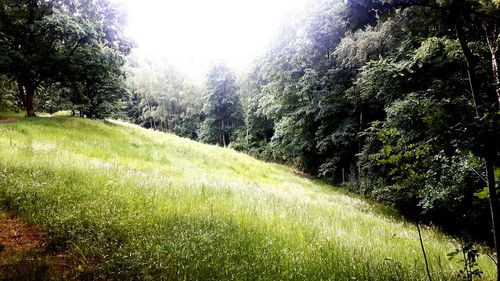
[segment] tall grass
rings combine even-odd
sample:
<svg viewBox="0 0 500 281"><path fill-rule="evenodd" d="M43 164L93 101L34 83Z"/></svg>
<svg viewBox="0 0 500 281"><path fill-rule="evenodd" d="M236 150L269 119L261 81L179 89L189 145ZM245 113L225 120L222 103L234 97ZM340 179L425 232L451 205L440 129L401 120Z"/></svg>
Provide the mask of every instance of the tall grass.
<svg viewBox="0 0 500 281"><path fill-rule="evenodd" d="M29 221L46 228L55 244L67 248L85 271L94 278L161 280L427 280L416 227L394 216L386 216L387 210L352 196L320 182L297 176L287 167L262 162L231 150L201 144L171 135L150 131L120 122L102 122L70 117L22 119L14 123L0 124L0 203ZM456 280L462 264L447 259L445 255L456 247L456 242L432 229L422 229L433 280ZM479 263L487 279L494 276L494 266L487 258L481 257Z"/></svg>

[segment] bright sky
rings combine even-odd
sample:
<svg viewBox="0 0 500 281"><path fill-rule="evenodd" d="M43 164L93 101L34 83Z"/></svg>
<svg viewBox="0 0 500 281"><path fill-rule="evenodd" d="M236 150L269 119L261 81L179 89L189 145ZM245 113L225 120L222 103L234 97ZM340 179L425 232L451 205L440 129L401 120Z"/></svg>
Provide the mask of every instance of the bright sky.
<svg viewBox="0 0 500 281"><path fill-rule="evenodd" d="M174 65L189 69L200 71L208 65L222 60L235 70L242 70L249 66L253 59L263 52L284 21L292 14L305 8L307 0L115 0L125 4L128 14L129 25L126 33L133 38L138 45L137 52L151 57L164 57Z"/></svg>

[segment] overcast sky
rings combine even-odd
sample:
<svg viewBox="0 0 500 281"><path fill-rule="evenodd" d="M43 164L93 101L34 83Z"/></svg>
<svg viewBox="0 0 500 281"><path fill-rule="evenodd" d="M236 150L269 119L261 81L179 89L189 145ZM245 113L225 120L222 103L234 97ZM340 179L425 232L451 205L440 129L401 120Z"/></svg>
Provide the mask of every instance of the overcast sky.
<svg viewBox="0 0 500 281"><path fill-rule="evenodd" d="M212 62L223 61L236 70L242 70L248 67L254 58L261 54L284 21L292 14L305 8L306 0L114 0L124 4L128 12L129 23L127 29L127 34L133 38L138 45L137 51L142 54L147 54L153 57L163 56L174 65L197 72L201 71Z"/></svg>

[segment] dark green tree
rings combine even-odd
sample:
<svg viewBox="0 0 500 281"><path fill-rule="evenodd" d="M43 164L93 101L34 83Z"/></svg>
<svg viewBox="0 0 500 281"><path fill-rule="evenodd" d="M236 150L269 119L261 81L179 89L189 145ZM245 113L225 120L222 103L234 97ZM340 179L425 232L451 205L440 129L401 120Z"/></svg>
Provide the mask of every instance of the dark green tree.
<svg viewBox="0 0 500 281"><path fill-rule="evenodd" d="M250 73L240 76L238 82L238 95L242 102L242 106L244 111L245 121L244 129L240 130L236 141L232 141L232 148L245 152L255 157L266 160L274 160L271 147L269 143L274 133L274 122L264 114L261 104L261 100L265 97L265 93L261 92L261 88L263 81L259 78L260 74L258 67Z"/></svg>
<svg viewBox="0 0 500 281"><path fill-rule="evenodd" d="M465 229L476 238L488 240L488 206L473 194L484 188L481 172L486 165L479 160L488 142L498 142L498 124L496 120L496 85L490 45L486 37L484 19L476 16L485 13L489 28L494 26L491 12L484 13L485 1L476 1L468 14L464 11L473 0L449 7L454 1L381 1L318 1L297 23L286 26L269 51L257 62L253 73L244 84L246 130L238 139L236 148L256 155L269 149L273 155L267 159L289 163L306 172L338 182L346 182L346 188L393 205L411 218L439 224L456 235ZM472 96L465 53L458 36L455 22L464 28L466 42L475 60L474 72L477 89ZM345 21L355 29L344 29ZM492 149L489 157L498 157ZM489 29L490 38L496 35Z"/></svg>
<svg viewBox="0 0 500 281"><path fill-rule="evenodd" d="M108 1L73 0L63 1L51 1L29 0L24 1L8 0L1 0L0 5L0 73L5 74L17 83L20 96L25 107L28 116L35 116L34 101L35 93L56 83L65 86L81 82L80 78L94 69L102 76L98 83L113 80L105 75L115 71L107 68L108 64L101 64L99 68L94 65L90 70L86 68L91 62L102 61L103 53L108 53L105 49L112 50L117 55L112 57L118 60L129 51L131 44L122 36L123 26L123 17L117 8ZM87 80L84 87L88 87L89 81ZM111 69L116 65L112 62Z"/></svg>
<svg viewBox="0 0 500 281"><path fill-rule="evenodd" d="M235 81L235 76L227 66L223 64L217 64L210 69L206 86L207 93L205 97L205 102L202 111L204 115L204 120L200 129L200 140L207 143L217 144L225 147L229 145L237 130L243 123L243 113L239 98L236 93L237 89Z"/></svg>

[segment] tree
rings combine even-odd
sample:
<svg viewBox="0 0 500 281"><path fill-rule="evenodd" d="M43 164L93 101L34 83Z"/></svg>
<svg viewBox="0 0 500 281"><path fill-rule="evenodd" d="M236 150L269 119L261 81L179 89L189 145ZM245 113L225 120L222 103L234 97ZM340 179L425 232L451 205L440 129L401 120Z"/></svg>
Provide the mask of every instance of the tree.
<svg viewBox="0 0 500 281"><path fill-rule="evenodd" d="M225 64L217 64L210 69L206 86L207 93L205 99L205 103L202 110L205 118L200 129L200 140L207 143L217 144L225 147L229 145L235 132L243 123L243 114L240 102L238 96L236 95L237 89L234 75Z"/></svg>
<svg viewBox="0 0 500 281"><path fill-rule="evenodd" d="M286 26L271 48L260 61L256 70L259 74L254 79L258 89L259 100L258 105L250 104L257 109L249 115L255 124L263 127L259 129L252 127L255 137L246 137L250 140L267 138L268 131L273 134L268 145L272 146L273 158L293 165L302 171L336 181L342 178L342 170L348 170L357 146L351 139L356 139L356 115L350 115L354 109L344 94L352 74L340 68L339 62L335 57L335 51L344 34L341 14L342 4L337 1L317 1L304 16ZM264 127L273 125L273 131ZM252 116L258 114L262 116Z"/></svg>
<svg viewBox="0 0 500 281"><path fill-rule="evenodd" d="M77 83L73 82L78 90L82 99L74 104L79 106L81 113L90 118L103 118L120 109L119 103L126 96L125 75L122 69L124 62L121 53L107 46L100 44L94 47L82 50L74 60L76 66L78 63L78 69L74 72Z"/></svg>
<svg viewBox="0 0 500 281"><path fill-rule="evenodd" d="M232 148L245 152L255 157L266 160L273 160L272 149L269 143L274 133L274 124L272 120L266 117L262 110L260 101L265 98L265 94L260 90L263 82L260 78L260 74L258 67L250 73L240 76L237 81L238 87L238 95L240 98L244 112L244 117L245 125L244 130L240 130L236 140L232 142Z"/></svg>
<svg viewBox="0 0 500 281"><path fill-rule="evenodd" d="M187 81L184 76L166 61L153 61L148 59L137 57L130 57L128 68L127 86L130 92L127 110L131 121L144 127L162 131L175 133L181 136L196 139L198 138L197 132L200 126L201 111L202 105L202 87Z"/></svg>
<svg viewBox="0 0 500 281"><path fill-rule="evenodd" d="M194 140L199 140L198 132L201 125L201 120L203 104L203 87L200 85L185 83L182 88L182 90L179 94L179 98L180 106L181 110L179 116L179 123L176 127L174 131L178 136L187 137Z"/></svg>
<svg viewBox="0 0 500 281"><path fill-rule="evenodd" d="M109 1L102 0L97 2L88 0L49 1L33 0L20 1L12 0L1 0L0 5L0 72L12 78L17 83L20 96L26 108L27 116L31 117L35 115L34 101L35 93L42 88L55 83L72 84L80 82L79 78L88 71L85 67L90 64L89 57L101 56L103 48L112 49L118 54L114 58L120 60L130 49L131 44L122 36L123 22L120 13ZM105 64L104 68L94 69L101 73L106 74L109 70Z"/></svg>

